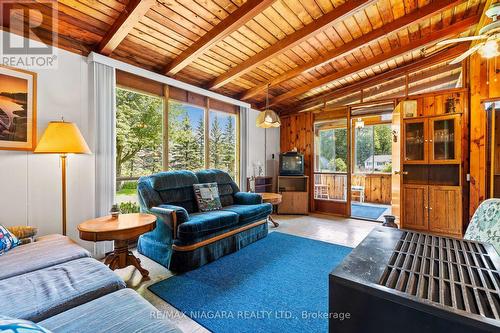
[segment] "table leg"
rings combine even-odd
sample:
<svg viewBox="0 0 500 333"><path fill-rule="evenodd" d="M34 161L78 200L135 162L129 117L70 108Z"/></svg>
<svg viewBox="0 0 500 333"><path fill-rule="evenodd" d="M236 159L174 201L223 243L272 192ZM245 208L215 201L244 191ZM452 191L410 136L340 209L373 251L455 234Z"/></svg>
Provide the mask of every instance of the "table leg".
<svg viewBox="0 0 500 333"><path fill-rule="evenodd" d="M276 229L279 225L279 223L274 220L270 214L268 217L268 222L271 222Z"/></svg>
<svg viewBox="0 0 500 333"><path fill-rule="evenodd" d="M114 245L114 251L108 255L105 259L104 263L112 270L124 268L131 265L138 269L142 275L144 279L149 279L149 272L140 265L140 259L134 256L132 252L128 248L128 241L119 240L115 240Z"/></svg>

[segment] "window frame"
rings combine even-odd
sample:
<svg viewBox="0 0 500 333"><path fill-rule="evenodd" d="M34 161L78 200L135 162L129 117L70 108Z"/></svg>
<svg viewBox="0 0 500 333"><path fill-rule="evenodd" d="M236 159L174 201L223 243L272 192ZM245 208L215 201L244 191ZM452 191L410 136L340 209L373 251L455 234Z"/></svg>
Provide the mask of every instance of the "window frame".
<svg viewBox="0 0 500 333"><path fill-rule="evenodd" d="M375 126L386 125L391 126L392 122L387 120L388 121L380 121L374 122L364 126L363 128L371 127L372 156L371 167L371 171L357 171L357 131L358 129L353 126L354 130L352 133L352 175L375 175L379 174L386 175L392 174L392 172L387 172L379 171L375 170L375 152L374 154L375 146ZM354 121L358 118L352 116L352 121Z"/></svg>
<svg viewBox="0 0 500 333"><path fill-rule="evenodd" d="M206 136L208 139L208 144L206 144L205 151L207 155L206 158L206 165L208 169L210 166L210 162L208 157L210 149L209 134L210 136L210 112L212 111L229 115L235 117L235 127L236 135L235 146L236 144L235 151L235 181L238 186L241 186L240 161L240 113L236 112L234 113L220 110L213 108L207 107L207 115L208 113L207 119L209 120L208 124L205 128Z"/></svg>
<svg viewBox="0 0 500 333"><path fill-rule="evenodd" d="M183 101L173 98L164 98L167 102L166 117L164 121L166 125L166 129L163 140L164 144L167 142L167 152L169 152L168 145L169 137L168 120L168 116L170 109L170 101L171 101L197 108L202 109L204 113L204 125L205 129L204 152L205 150L204 159L204 168L209 170L209 154L210 144L209 140L210 122L210 111L212 111L227 114L235 117L236 141L236 160L235 177L234 181L239 186L241 186L240 153L240 112L231 112L210 108L210 102L205 103L205 106L201 106L196 104ZM167 153L167 157L163 161L167 163L163 167L164 171L169 171L169 157Z"/></svg>

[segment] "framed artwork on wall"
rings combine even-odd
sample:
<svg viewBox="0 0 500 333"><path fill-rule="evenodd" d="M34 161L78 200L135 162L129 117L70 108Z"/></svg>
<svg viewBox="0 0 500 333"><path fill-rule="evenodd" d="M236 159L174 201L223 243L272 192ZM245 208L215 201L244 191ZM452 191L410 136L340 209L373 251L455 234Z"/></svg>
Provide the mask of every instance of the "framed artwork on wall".
<svg viewBox="0 0 500 333"><path fill-rule="evenodd" d="M21 150L30 151L34 150L36 143L36 98L37 74L32 72L0 66L0 150Z"/></svg>

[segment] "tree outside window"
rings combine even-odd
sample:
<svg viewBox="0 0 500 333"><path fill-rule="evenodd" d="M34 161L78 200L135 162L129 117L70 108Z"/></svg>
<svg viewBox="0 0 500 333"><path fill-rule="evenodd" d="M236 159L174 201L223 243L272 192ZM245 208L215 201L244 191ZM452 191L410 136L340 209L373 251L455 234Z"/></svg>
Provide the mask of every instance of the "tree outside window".
<svg viewBox="0 0 500 333"><path fill-rule="evenodd" d="M231 113L221 112L183 103L173 100L169 100L168 111L168 166L163 164L163 98L125 89L119 88L116 91L116 174L117 202L123 212L135 212L139 210L137 194L137 181L140 176L154 174L167 168L171 170L186 170L197 171L207 167L220 169L229 173L234 180L238 183L237 148L237 116ZM207 115L209 122L204 121ZM207 134L209 141L205 143ZM205 150L208 143L208 152Z"/></svg>
<svg viewBox="0 0 500 333"><path fill-rule="evenodd" d="M143 175L151 174L162 170L162 136L163 102L161 97L144 94L119 88L116 91L116 177L117 201L124 212L138 211L137 198L137 178Z"/></svg>
<svg viewBox="0 0 500 333"><path fill-rule="evenodd" d="M209 119L210 119L209 144L209 167L212 168L223 170L229 173L233 179L237 179L236 150L236 142L237 138L236 127L236 116L228 113L221 112L210 110Z"/></svg>
<svg viewBox="0 0 500 333"><path fill-rule="evenodd" d="M204 109L197 107L170 100L169 103L169 121L168 128L169 150L169 170L190 170L195 171L205 168L204 156L205 138Z"/></svg>
<svg viewBox="0 0 500 333"><path fill-rule="evenodd" d="M392 149L391 128L391 124L377 124L375 125L368 125L361 128L356 128L355 133L355 164L354 168L356 173L391 172L392 170L391 160L392 158Z"/></svg>

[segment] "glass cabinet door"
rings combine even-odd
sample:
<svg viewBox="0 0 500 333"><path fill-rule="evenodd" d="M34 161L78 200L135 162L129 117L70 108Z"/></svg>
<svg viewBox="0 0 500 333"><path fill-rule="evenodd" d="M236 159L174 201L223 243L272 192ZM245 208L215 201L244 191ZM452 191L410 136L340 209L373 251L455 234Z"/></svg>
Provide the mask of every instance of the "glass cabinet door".
<svg viewBox="0 0 500 333"><path fill-rule="evenodd" d="M427 159L427 141L426 137L427 129L427 123L425 119L420 119L418 120L406 120L404 123L404 163L410 164L412 163L417 164L422 163L426 163Z"/></svg>
<svg viewBox="0 0 500 333"><path fill-rule="evenodd" d="M461 140L459 116L442 116L444 117L430 118L430 136L429 141L431 153L430 159L430 163L459 163L460 159L460 144Z"/></svg>

